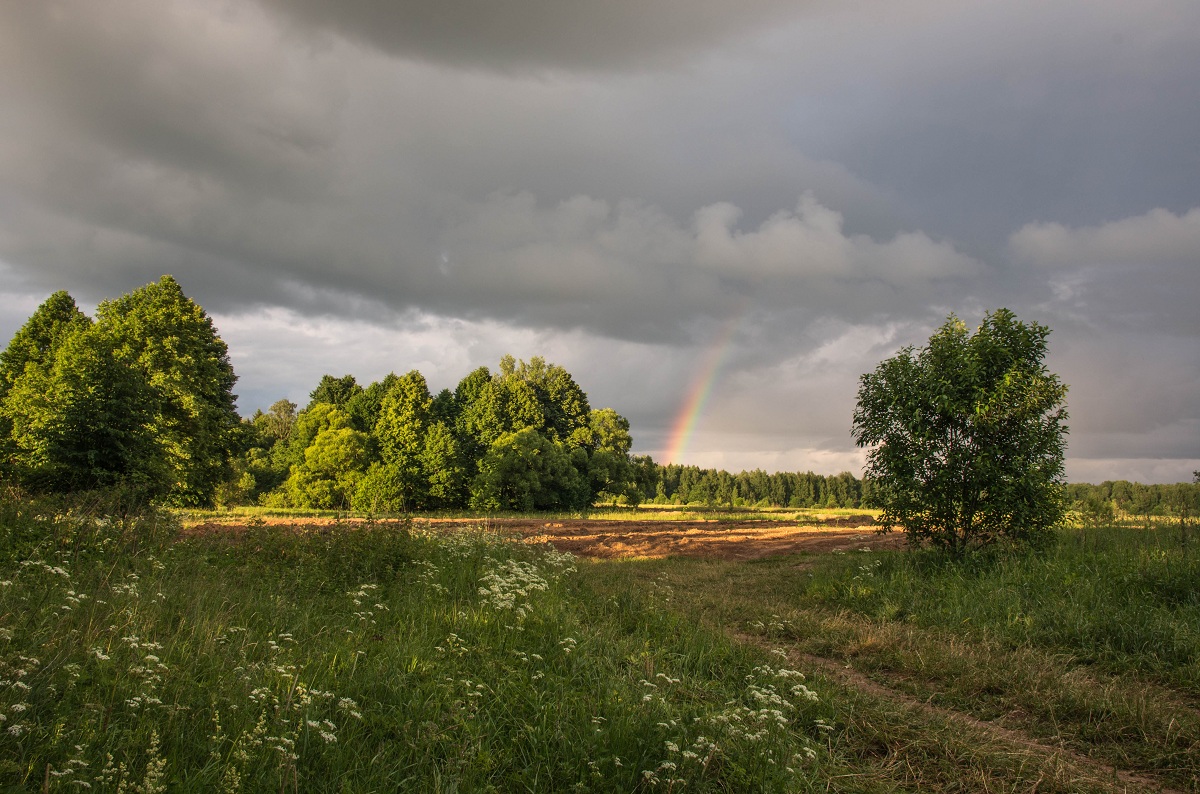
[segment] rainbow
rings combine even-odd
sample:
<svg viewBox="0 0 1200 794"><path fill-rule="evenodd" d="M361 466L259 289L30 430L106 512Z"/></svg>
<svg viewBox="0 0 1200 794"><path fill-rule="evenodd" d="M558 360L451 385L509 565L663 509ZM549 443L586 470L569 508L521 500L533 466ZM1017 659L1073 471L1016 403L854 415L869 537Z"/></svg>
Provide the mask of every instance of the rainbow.
<svg viewBox="0 0 1200 794"><path fill-rule="evenodd" d="M664 463L681 463L698 421L702 414L723 366L733 348L734 336L743 316L743 312L738 311L723 327L708 350L703 361L692 382L681 410L673 421L664 458Z"/></svg>

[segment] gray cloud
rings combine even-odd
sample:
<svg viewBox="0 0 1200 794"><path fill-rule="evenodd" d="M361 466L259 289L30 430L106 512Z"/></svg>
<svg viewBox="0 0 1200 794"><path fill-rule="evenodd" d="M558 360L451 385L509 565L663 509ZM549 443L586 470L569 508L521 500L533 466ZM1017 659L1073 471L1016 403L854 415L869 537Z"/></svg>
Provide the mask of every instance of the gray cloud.
<svg viewBox="0 0 1200 794"><path fill-rule="evenodd" d="M1200 206L1179 216L1163 208L1156 208L1141 216L1126 218L1098 226L1071 229L1060 223L1035 223L1026 225L1012 234L1010 244L1015 254L1024 260L1046 267L1073 267L1142 265L1153 266L1183 262L1194 263L1200 248Z"/></svg>
<svg viewBox="0 0 1200 794"><path fill-rule="evenodd" d="M504 353L547 356L569 367L597 401L629 414L642 451L659 450L700 364L729 327L727 358L689 453L697 461L735 465L842 467L857 460L847 429L858 375L904 344L920 344L950 311L972 321L1001 304L1051 326L1054 364L1072 385L1072 453L1093 473L1163 457L1136 470L1186 474L1200 444L1195 398L1200 197L1200 165L1192 138L1200 123L1200 8L1185 0L1144 7L1116 1L849 3L683 2L494 5L118 0L3 4L0 16L0 330L15 331L39 296L63 287L90 304L171 272L217 317L234 350L245 410L306 392L324 371L372 377L417 366L443 386Z"/></svg>
<svg viewBox="0 0 1200 794"><path fill-rule="evenodd" d="M369 0L344 0L334 5L316 0L266 0L266 4L306 26L314 25L369 44L393 55L467 67L508 70L551 69L618 71L662 67L769 24L795 17L807 7L826 5L811 0L800 4L778 0L744 0L736 4L715 0L659 0L651 3L629 0L566 4L552 0L523 0L501 4L484 0L462 0L452 3L423 0L400 3L380 3Z"/></svg>
<svg viewBox="0 0 1200 794"><path fill-rule="evenodd" d="M1031 223L1014 232L1008 244L1016 259L1045 274L1053 297L1047 304L1094 327L1114 326L1138 332L1156 331L1176 337L1193 338L1200 334L1200 319L1195 310L1195 296L1200 293L1200 207L1179 215L1160 208L1145 214L1091 227L1070 228L1058 223Z"/></svg>

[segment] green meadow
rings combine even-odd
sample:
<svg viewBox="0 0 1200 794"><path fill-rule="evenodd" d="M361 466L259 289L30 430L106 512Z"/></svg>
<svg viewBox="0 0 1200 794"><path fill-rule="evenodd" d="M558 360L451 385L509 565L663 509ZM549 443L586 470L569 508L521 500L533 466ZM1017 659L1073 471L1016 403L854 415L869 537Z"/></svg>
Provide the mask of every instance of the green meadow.
<svg viewBox="0 0 1200 794"><path fill-rule="evenodd" d="M153 511L125 517L7 495L0 502L0 789L15 791L457 791L1200 791L1200 563L1174 527L1071 530L1042 552L1000 552L953 564L931 553L859 552L736 563L693 559L586 561L484 529L435 533L401 521L281 527L249 521L243 529L181 535L178 516Z"/></svg>

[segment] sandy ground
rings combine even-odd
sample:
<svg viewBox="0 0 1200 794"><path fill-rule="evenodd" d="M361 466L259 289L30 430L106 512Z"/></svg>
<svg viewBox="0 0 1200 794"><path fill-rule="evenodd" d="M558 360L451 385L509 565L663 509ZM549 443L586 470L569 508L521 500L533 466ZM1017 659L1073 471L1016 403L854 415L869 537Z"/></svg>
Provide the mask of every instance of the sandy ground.
<svg viewBox="0 0 1200 794"><path fill-rule="evenodd" d="M904 542L903 533L877 534L873 518L865 514L802 524L760 520L733 521L620 520L564 519L558 520L495 518L484 521L479 519L413 519L413 525L434 530L484 526L496 531L518 535L532 542L548 542L559 550L594 558L657 558L671 556L705 557L732 560L746 560L797 553L818 553L865 548L900 548ZM211 522L187 527L185 534L216 533L224 535L235 534L239 528L237 523ZM302 529L327 529L331 520L269 519L270 523ZM340 521L341 526L354 526L355 521Z"/></svg>

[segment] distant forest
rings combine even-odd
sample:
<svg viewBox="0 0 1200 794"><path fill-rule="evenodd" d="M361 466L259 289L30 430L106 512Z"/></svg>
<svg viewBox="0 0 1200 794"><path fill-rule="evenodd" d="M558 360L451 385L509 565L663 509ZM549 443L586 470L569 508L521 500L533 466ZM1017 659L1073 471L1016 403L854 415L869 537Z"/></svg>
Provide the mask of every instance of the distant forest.
<svg viewBox="0 0 1200 794"><path fill-rule="evenodd" d="M847 472L829 476L807 472L768 473L760 470L732 474L726 471L674 464L657 464L648 456L633 456L636 473L636 483L641 500L658 504L688 504L712 506L783 507L801 508L816 507L857 508L869 505L870 483Z"/></svg>

